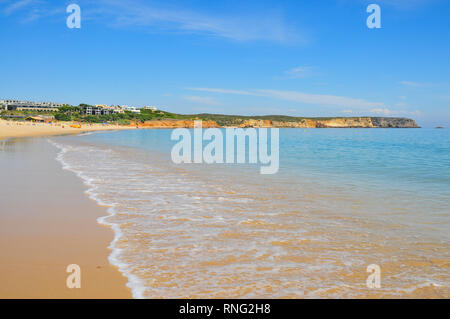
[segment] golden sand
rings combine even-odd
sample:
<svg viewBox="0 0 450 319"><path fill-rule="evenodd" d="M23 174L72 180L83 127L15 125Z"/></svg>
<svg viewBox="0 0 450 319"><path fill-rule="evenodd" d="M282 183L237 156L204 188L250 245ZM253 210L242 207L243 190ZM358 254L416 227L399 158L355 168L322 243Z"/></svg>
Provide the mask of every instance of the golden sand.
<svg viewBox="0 0 450 319"><path fill-rule="evenodd" d="M84 194L86 188L74 174L61 168L60 164L55 161L57 150L43 138L20 138L3 141L0 159L0 165L9 169L2 169L0 181L0 249L2 253L0 259L0 298L131 298L131 292L126 286L127 280L117 269L109 263L107 258L111 251L107 248L113 239L113 231L97 223L96 218L107 215L106 209L97 205ZM81 268L81 288L69 289L65 283L69 274L65 271L69 264L78 264Z"/></svg>
<svg viewBox="0 0 450 319"><path fill-rule="evenodd" d="M55 135L74 134L93 131L114 130L133 129L133 126L126 126L107 124L80 124L81 128L71 127L72 123L66 123L62 122L58 123L41 123L21 122L0 120L0 139L11 137L31 137Z"/></svg>

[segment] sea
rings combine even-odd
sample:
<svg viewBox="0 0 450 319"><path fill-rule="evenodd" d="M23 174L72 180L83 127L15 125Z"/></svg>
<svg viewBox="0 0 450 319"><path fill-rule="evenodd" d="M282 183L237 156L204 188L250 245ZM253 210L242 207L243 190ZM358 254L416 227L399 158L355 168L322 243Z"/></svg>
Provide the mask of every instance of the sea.
<svg viewBox="0 0 450 319"><path fill-rule="evenodd" d="M171 151L176 142L171 139L172 129L159 129L100 132L49 138L49 142L59 149L57 158L62 168L71 171L82 179L87 186L86 194L100 205L107 207L108 214L98 219L99 223L111 227L115 235L108 260L126 276L134 298L450 298L450 131L433 129L293 129L279 129L279 171L274 175L261 175L259 164L237 164L173 163ZM374 276L378 276L378 284L374 286Z"/></svg>

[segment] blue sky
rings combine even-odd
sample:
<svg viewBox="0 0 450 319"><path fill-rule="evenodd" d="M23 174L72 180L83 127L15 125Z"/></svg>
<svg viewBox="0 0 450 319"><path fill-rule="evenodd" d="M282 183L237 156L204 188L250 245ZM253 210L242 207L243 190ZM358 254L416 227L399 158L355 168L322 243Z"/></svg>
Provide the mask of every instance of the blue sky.
<svg viewBox="0 0 450 319"><path fill-rule="evenodd" d="M0 57L0 98L43 100L75 104L83 103L100 104L155 105L169 111L185 113L268 114L282 114L298 116L402 116L415 118L422 126L450 125L450 2L445 0L377 0L269 1L265 0L227 1L172 0L160 1L128 0L67 1L49 0L0 0L0 39L2 43ZM367 7L371 2L381 6L381 29L370 29L366 27ZM81 6L81 29L68 29L66 8L71 2Z"/></svg>

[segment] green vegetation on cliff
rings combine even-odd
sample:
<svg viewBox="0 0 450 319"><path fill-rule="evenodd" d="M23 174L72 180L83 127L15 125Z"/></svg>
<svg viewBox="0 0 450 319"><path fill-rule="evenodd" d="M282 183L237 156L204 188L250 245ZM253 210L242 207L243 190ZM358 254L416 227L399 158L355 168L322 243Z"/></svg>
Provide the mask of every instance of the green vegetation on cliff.
<svg viewBox="0 0 450 319"><path fill-rule="evenodd" d="M374 127L382 127L386 128L395 127L406 127L410 128L418 127L417 123L413 120L405 118L373 117L297 117L282 115L249 116L214 114L205 113L199 114L179 114L158 110L152 110L142 109L137 113L125 110L124 112L99 115L87 115L83 110L87 107L95 107L87 104L81 104L78 106L73 106L67 105L60 107L57 112L45 112L45 114L54 116L56 120L63 121L72 121L94 123L106 123L129 124L133 122L138 122L143 123L147 121L164 120L193 120L198 119L206 121L214 121L220 126L234 126L245 125L245 121L253 120L256 121L270 121L278 123L298 123L308 121L323 122L318 123L316 127L334 127L322 124L325 121L330 121L342 119L350 120L355 119L357 123L359 119L369 119ZM3 111L0 116L7 117L32 115L32 111ZM353 127L369 127L361 124Z"/></svg>

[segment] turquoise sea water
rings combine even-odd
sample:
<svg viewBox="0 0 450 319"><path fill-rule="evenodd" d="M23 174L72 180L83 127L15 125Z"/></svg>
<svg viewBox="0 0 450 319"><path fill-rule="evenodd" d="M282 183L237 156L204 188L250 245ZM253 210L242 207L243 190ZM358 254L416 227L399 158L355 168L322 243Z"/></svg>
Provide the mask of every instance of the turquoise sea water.
<svg viewBox="0 0 450 319"><path fill-rule="evenodd" d="M450 272L450 134L448 130L424 129L280 129L280 169L276 175L259 175L259 164L173 164L169 153L176 142L170 140L171 130L139 130L95 133L76 137L60 137L50 139L62 150L59 157L65 168L73 170L89 184L91 197L110 208L110 216L100 221L114 226L116 234L111 260L128 276L135 297L286 297L449 296ZM385 275L382 289L372 291L365 286L366 268L370 264L378 264Z"/></svg>

